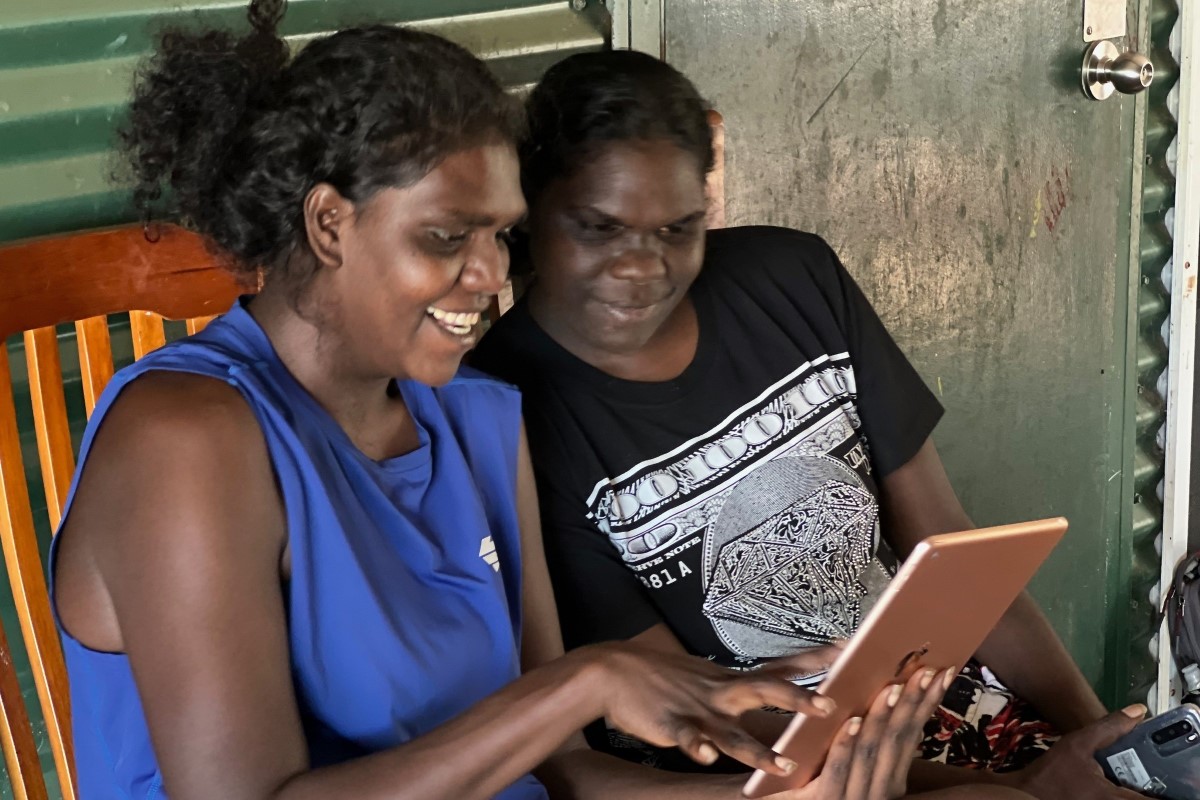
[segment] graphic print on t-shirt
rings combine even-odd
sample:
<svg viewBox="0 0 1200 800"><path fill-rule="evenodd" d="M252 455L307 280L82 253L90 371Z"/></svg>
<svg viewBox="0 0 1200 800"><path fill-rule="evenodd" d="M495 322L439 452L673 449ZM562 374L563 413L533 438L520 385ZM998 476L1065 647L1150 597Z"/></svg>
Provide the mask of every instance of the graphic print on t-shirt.
<svg viewBox="0 0 1200 800"><path fill-rule="evenodd" d="M703 612L726 648L743 662L784 655L852 635L895 569L889 553L880 553L878 511L865 440L860 436L853 369L846 354L808 361L736 411L711 430L618 476L597 483L588 501L588 514L650 591L679 591L698 582Z"/></svg>

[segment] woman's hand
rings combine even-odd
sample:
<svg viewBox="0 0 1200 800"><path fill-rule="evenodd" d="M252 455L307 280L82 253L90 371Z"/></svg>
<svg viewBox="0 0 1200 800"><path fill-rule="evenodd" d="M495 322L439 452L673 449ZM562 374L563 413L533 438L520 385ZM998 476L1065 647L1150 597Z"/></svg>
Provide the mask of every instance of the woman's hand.
<svg viewBox="0 0 1200 800"><path fill-rule="evenodd" d="M906 794L908 772L920 741L925 723L931 717L957 671L953 669L938 673L928 670L918 672L904 686L898 685L886 689L878 696L865 717L851 719L842 727L834 741L820 775L804 787L771 796L770 800L892 800Z"/></svg>
<svg viewBox="0 0 1200 800"><path fill-rule="evenodd" d="M827 668L832 657L829 647L777 661L759 670L740 672L722 668L702 658L668 653L623 641L582 649L591 651L601 668L602 681L596 689L602 693L605 715L612 726L658 747L677 746L698 763L709 764L717 760L720 751L749 766L776 775L787 775L796 764L770 750L744 729L738 717L746 711L772 706L787 711L825 718L835 707L834 701L788 682L792 675Z"/></svg>
<svg viewBox="0 0 1200 800"><path fill-rule="evenodd" d="M1139 704L1111 714L1088 726L1067 734L1029 766L1010 775L1016 787L1041 800L1045 800L1069 796L1076 800L1133 800L1141 795L1110 782L1105 776L1094 754L1132 730L1146 717L1146 707Z"/></svg>

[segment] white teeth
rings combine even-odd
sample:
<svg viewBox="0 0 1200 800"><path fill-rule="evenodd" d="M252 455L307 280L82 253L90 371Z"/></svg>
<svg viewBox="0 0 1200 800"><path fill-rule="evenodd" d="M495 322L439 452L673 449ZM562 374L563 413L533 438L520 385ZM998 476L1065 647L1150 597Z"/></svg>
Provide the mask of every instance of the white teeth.
<svg viewBox="0 0 1200 800"><path fill-rule="evenodd" d="M431 306L426 309L427 313L454 334L462 336L468 334L479 322L482 315L478 312L450 312Z"/></svg>

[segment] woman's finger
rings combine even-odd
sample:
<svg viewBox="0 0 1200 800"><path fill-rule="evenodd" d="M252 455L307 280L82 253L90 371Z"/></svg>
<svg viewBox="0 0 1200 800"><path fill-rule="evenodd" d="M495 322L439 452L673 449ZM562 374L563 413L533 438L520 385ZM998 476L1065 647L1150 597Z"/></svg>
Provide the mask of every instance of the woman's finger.
<svg viewBox="0 0 1200 800"><path fill-rule="evenodd" d="M754 769L759 769L769 774L783 776L791 774L796 768L796 763L790 759L775 752L760 742L744 730L734 721L721 725L711 725L701 729L702 736L715 747L732 758Z"/></svg>
<svg viewBox="0 0 1200 800"><path fill-rule="evenodd" d="M718 748L711 741L698 727L691 723L682 723L676 728L675 737L678 748L686 755L697 763L708 766L716 762L720 755Z"/></svg>
<svg viewBox="0 0 1200 800"><path fill-rule="evenodd" d="M926 692L918 713L922 715L922 726L936 711L940 703L958 675L960 670L956 667L952 667L939 674L937 678Z"/></svg>
<svg viewBox="0 0 1200 800"><path fill-rule="evenodd" d="M715 697L714 706L723 713L730 716L737 716L747 711L767 707L775 707L786 711L824 718L836 709L836 703L831 699L795 685L778 677L773 673L764 671L760 674L756 673L753 678L742 676L733 680Z"/></svg>
<svg viewBox="0 0 1200 800"><path fill-rule="evenodd" d="M934 669L924 669L914 674L903 688L892 712L888 733L880 743L877 766L872 779L872 796L885 797L901 792L906 785L909 766L915 751L925 719L933 712L924 713L927 697L941 697L932 687L941 677Z"/></svg>
<svg viewBox="0 0 1200 800"><path fill-rule="evenodd" d="M880 770L879 754L882 743L892 734L891 728L892 714L902 695L904 687L898 684L886 688L877 696L864 718L862 728L855 745L855 757L851 766L846 786L846 797L862 800L875 797L871 792L876 772ZM890 765L884 768L890 777L891 771Z"/></svg>
<svg viewBox="0 0 1200 800"><path fill-rule="evenodd" d="M847 785L856 756L856 750L864 719L855 716L841 726L833 741L820 774L809 786L816 791L812 793L813 799L830 800L852 797L847 793Z"/></svg>

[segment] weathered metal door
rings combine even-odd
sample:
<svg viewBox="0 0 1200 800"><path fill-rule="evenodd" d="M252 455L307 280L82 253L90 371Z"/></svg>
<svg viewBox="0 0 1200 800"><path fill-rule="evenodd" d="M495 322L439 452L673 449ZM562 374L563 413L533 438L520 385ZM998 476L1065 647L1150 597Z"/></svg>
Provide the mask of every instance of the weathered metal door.
<svg viewBox="0 0 1200 800"><path fill-rule="evenodd" d="M1172 82L1170 57L1154 52L1159 82L1147 95L1091 101L1080 90L1080 67L1085 49L1082 0L667 0L660 21L666 57L694 80L727 121L726 192L729 223L771 223L813 230L830 240L948 411L935 437L955 486L977 523L989 524L1062 514L1073 528L1032 587L1086 673L1110 703L1145 694L1153 678L1146 640L1153 612L1147 594L1159 571L1155 557L1154 452L1135 462L1134 418L1152 430L1162 405L1137 382L1152 387L1163 356L1152 346L1138 348L1138 305L1153 336L1165 310L1154 282L1170 250L1151 193L1169 135L1144 145L1146 109L1154 116ZM1127 45L1149 52L1149 8L1130 0ZM1162 2L1154 23L1169 29L1174 9ZM1142 173L1146 172L1148 229L1142 236ZM1146 290L1141 281L1142 249L1146 247Z"/></svg>

